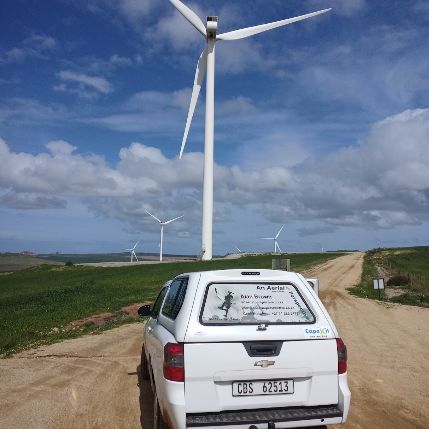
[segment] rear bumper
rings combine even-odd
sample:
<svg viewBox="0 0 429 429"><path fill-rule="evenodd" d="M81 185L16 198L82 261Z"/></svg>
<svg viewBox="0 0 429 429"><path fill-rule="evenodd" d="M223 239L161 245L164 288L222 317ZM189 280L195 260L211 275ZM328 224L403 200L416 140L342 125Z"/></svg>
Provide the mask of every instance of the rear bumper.
<svg viewBox="0 0 429 429"><path fill-rule="evenodd" d="M350 406L351 397L351 393L348 386L347 377L347 373L339 375L339 402L338 407L342 410L343 418L342 422L344 423L346 421L348 414Z"/></svg>
<svg viewBox="0 0 429 429"><path fill-rule="evenodd" d="M186 427L203 427L205 428L222 426L223 428L231 426L237 429L241 426L248 428L251 425L257 425L259 429L264 429L270 421L276 423L276 427L290 427L289 423L293 423L294 427L299 422L302 427L318 424L341 423L343 419L343 413L338 405L327 405L329 406L297 407L278 408L251 410L225 411L217 413L194 413L186 415Z"/></svg>

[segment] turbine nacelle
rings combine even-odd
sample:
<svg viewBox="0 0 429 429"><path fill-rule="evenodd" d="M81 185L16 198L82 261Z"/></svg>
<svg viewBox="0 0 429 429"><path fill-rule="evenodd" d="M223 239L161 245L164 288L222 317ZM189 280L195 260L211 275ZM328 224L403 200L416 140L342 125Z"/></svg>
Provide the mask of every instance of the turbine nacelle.
<svg viewBox="0 0 429 429"><path fill-rule="evenodd" d="M207 39L216 39L217 28L218 22L218 17L216 16L208 16L207 19L207 27L206 25L207 33Z"/></svg>

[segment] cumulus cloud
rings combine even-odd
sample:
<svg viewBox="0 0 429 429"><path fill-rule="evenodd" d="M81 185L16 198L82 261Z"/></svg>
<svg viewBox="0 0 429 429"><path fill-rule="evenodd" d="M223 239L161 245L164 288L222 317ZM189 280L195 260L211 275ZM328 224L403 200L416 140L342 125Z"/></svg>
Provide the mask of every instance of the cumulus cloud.
<svg viewBox="0 0 429 429"><path fill-rule="evenodd" d="M53 87L55 90L75 93L84 98L91 98L98 94L107 94L113 91L112 85L104 77L98 76L92 76L82 73L78 73L68 70L63 70L57 74L57 78L63 82Z"/></svg>
<svg viewBox="0 0 429 429"><path fill-rule="evenodd" d="M429 220L429 108L405 111L374 124L365 138L355 145L337 150L327 155L315 158L308 153L305 160L289 166L279 164L275 166L255 165L250 170L237 165L231 166L215 165L215 181L216 219L228 219L230 207L252 207L274 222L287 220L320 221L321 227L317 230L301 230L302 235L330 232L333 226L362 226L378 228L389 228L397 225L416 224ZM199 153L185 153L183 159L168 158L157 148L135 142L119 151L119 160L115 166L108 165L103 159L94 155L80 155L75 147L64 141L55 141L47 144L48 152L36 155L12 152L4 141L0 140L0 157L4 167L0 172L0 188L5 192L0 204L24 208L61 205L63 200L69 197L80 197L94 213L137 225L150 224L150 219L146 219L144 209L156 209L160 216L176 216L186 211L186 216L176 228L197 223L200 215L203 154Z"/></svg>

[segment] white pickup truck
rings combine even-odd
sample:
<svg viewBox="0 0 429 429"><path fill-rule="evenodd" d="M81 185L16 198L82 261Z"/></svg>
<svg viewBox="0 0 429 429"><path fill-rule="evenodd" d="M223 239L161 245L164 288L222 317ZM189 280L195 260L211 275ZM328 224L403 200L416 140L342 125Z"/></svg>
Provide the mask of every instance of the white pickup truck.
<svg viewBox="0 0 429 429"><path fill-rule="evenodd" d="M235 270L226 270L188 273L177 276L163 287L152 308L144 306L139 309L141 317L150 316L144 328L144 345L142 353L141 376L150 379L154 395L154 429L184 429L188 428L221 429L268 429L319 426L346 422L351 396L347 382L347 355L346 348L325 308L309 283L301 274L271 270Z"/></svg>

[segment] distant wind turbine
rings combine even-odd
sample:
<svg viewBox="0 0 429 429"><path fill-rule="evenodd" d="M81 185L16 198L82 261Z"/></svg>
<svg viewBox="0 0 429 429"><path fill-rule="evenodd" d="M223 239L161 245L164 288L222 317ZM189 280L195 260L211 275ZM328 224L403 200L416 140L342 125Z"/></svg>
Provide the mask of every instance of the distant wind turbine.
<svg viewBox="0 0 429 429"><path fill-rule="evenodd" d="M135 257L136 261L138 261L137 254L136 256L135 250L140 241L139 239L135 244L134 247L127 249L124 250L129 251L130 251L130 255L131 257L130 262L133 262L133 257Z"/></svg>
<svg viewBox="0 0 429 429"><path fill-rule="evenodd" d="M161 228L160 231L160 245L159 243L160 249L160 259L158 260L162 261L163 257L163 231L164 225L166 225L175 221L183 217L185 215L182 215L173 219L166 221L162 221L152 214L149 211L145 210L148 215L149 215L157 221L159 222Z"/></svg>
<svg viewBox="0 0 429 429"><path fill-rule="evenodd" d="M265 237L260 239L269 240L273 240L274 242L274 253L277 253L277 249L281 254L282 251L279 245L277 240L281 232L285 225L282 225L282 226L278 232L274 237Z"/></svg>
<svg viewBox="0 0 429 429"><path fill-rule="evenodd" d="M212 260L213 200L214 129L214 83L215 61L215 45L218 40L230 41L249 37L265 31L306 19L330 11L326 9L287 19L228 32L221 34L217 34L217 24L218 18L214 16L209 16L205 25L197 15L197 14L179 0L169 0L173 5L206 39L206 46L201 54L197 64L189 110L180 151L180 158L182 157L192 119L202 84L206 75L206 98L205 121L204 163L203 178L203 204L202 227L202 245L201 254L203 260Z"/></svg>
<svg viewBox="0 0 429 429"><path fill-rule="evenodd" d="M236 250L240 253L242 253L242 251L236 246L234 246Z"/></svg>

